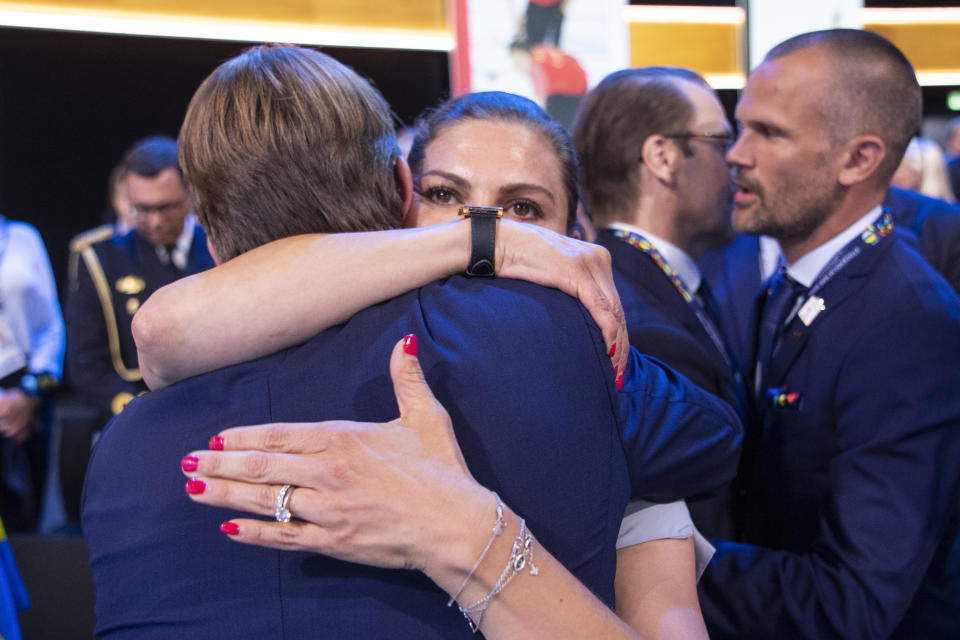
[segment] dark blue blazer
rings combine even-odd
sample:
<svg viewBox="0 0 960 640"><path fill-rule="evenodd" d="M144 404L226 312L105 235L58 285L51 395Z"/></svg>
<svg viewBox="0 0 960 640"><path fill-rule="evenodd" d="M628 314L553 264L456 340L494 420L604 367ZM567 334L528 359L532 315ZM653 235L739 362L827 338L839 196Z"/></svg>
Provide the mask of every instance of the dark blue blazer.
<svg viewBox="0 0 960 640"><path fill-rule="evenodd" d="M717 474L717 451L737 449L737 427L723 428L730 415L723 405L655 363L633 356L624 393L618 395L600 333L578 302L558 292L522 282L454 277L360 312L345 325L325 331L303 345L266 358L200 376L136 400L106 428L92 456L85 487L83 521L97 593L97 633L104 638L473 638L457 608L446 608L446 596L418 572L363 567L308 553L283 552L234 544L217 531L220 522L240 514L190 503L177 462L190 449L204 448L209 437L225 427L269 421L336 419L384 421L397 416L387 364L392 346L404 334L415 332L427 381L451 415L465 458L478 481L497 492L526 520L539 541L597 595L612 605L616 536L631 484L664 496L710 482L701 473ZM621 410L645 426L622 432ZM729 450L719 475L733 472ZM633 473L628 477L626 458L635 454Z"/></svg>
<svg viewBox="0 0 960 640"><path fill-rule="evenodd" d="M757 299L763 288L760 271L758 237L741 234L727 247L705 253L698 262L704 275L711 286L719 307L726 336L739 361L748 374L753 357L754 342L759 309ZM920 253L960 293L960 206L907 190L890 187L883 203L890 211L895 223L897 233Z"/></svg>
<svg viewBox="0 0 960 640"><path fill-rule="evenodd" d="M698 261L703 276L710 285L719 310L726 338L738 361L742 365L745 377L752 373L758 315L758 299L763 287L761 279L759 241L757 237L739 234L731 245L707 252Z"/></svg>
<svg viewBox="0 0 960 640"><path fill-rule="evenodd" d="M960 292L960 206L904 189L890 187L883 204L890 210L898 229L906 236L932 266L946 278L956 291Z"/></svg>
<svg viewBox="0 0 960 640"><path fill-rule="evenodd" d="M808 328L795 317L771 364L766 386L800 394L794 406L761 408L759 421L748 427L740 479L744 492L744 544L723 542L700 584L703 611L712 638L887 638L898 629L896 638L955 637L960 611L957 558L949 559L958 534L960 493L960 302L947 283L896 233L861 254L822 289L826 307Z"/></svg>
<svg viewBox="0 0 960 640"><path fill-rule="evenodd" d="M132 316L141 304L156 290L180 278L211 268L214 264L206 246L206 235L198 223L195 228L186 268L182 271L171 264L164 264L159 260L154 247L134 231L98 242L80 249L75 280L71 282L66 313L66 359L68 379L85 403L97 409L100 427L114 414L110 407L117 394L135 395L147 390L138 373L137 349L131 331ZM117 352L112 351L108 338L108 324L115 328L118 337ZM90 259L103 274L104 280L92 277L88 263ZM122 363L122 368L134 375L122 375L115 359Z"/></svg>
<svg viewBox="0 0 960 640"><path fill-rule="evenodd" d="M648 254L632 246L610 229L599 229L596 242L611 252L614 280L623 306L631 345L640 352L658 359L738 410L742 420L746 409L744 399L737 394L732 368L709 335L693 309L662 270ZM712 495L685 494L693 520L703 534L712 537L727 537L733 534L728 491L725 485Z"/></svg>
<svg viewBox="0 0 960 640"><path fill-rule="evenodd" d="M631 344L641 352L661 360L700 386L735 406L737 402L731 367L710 337L692 308L649 255L631 246L609 229L599 229L596 242L610 252L613 264L615 284L623 306Z"/></svg>

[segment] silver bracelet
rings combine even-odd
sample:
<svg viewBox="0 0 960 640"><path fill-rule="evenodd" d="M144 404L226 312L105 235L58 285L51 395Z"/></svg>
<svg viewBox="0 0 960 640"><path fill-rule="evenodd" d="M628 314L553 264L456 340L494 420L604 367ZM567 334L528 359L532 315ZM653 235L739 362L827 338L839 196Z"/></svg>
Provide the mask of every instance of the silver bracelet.
<svg viewBox="0 0 960 640"><path fill-rule="evenodd" d="M488 552L496 538L501 535L505 526L505 521L503 515L504 505L498 494L494 493L497 501L497 519L492 529L492 534L482 552L458 590L448 601L447 606L450 607L460 595L471 579Z"/></svg>
<svg viewBox="0 0 960 640"><path fill-rule="evenodd" d="M510 557L502 573L490 593L472 605L460 609L474 634L478 631L484 614L492 599L496 596L529 564L529 574L535 577L539 572L533 561L533 536L526 528L525 520L520 518L520 532L514 542ZM478 614L476 622L471 619L470 614Z"/></svg>

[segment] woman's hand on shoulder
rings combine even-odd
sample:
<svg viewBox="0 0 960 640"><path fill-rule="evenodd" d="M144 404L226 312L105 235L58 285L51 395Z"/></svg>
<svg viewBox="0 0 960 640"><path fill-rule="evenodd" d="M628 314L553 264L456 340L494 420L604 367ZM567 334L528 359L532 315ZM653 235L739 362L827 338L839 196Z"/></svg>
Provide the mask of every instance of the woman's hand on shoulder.
<svg viewBox="0 0 960 640"><path fill-rule="evenodd" d="M496 274L501 277L519 279L558 289L580 300L587 309L601 330L607 351L615 367L618 387L627 361L629 344L623 309L613 279L610 253L603 247L558 234L541 226L502 219L500 223L500 231L497 235L496 262Z"/></svg>
<svg viewBox="0 0 960 640"><path fill-rule="evenodd" d="M349 561L383 567L421 569L442 586L454 580L472 560L496 502L491 493L475 482L467 470L447 412L429 390L416 357L416 336L409 335L395 346L389 365L401 416L387 424L334 421L311 423L277 423L224 430L210 441L213 451L193 451L181 461L182 470L189 478L186 491L195 502L239 510L260 516L275 516L282 485L293 485L287 506L294 519L289 522L238 517L222 524L221 530L238 542L276 548L313 551Z"/></svg>

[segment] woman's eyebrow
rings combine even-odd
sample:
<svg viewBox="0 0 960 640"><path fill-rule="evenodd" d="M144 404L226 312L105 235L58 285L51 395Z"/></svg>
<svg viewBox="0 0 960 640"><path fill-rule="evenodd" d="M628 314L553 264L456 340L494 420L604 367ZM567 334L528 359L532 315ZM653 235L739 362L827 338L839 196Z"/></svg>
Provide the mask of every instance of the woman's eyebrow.
<svg viewBox="0 0 960 640"><path fill-rule="evenodd" d="M519 192L535 191L543 194L549 198L551 202L556 203L556 199L553 193L546 188L540 185L532 183L516 183L502 186L499 191L500 195L503 197L514 195Z"/></svg>
<svg viewBox="0 0 960 640"><path fill-rule="evenodd" d="M455 184L460 187L469 187L469 182L460 176L452 173L440 170L430 170L419 175L416 179L418 182L428 176L435 175L445 179Z"/></svg>

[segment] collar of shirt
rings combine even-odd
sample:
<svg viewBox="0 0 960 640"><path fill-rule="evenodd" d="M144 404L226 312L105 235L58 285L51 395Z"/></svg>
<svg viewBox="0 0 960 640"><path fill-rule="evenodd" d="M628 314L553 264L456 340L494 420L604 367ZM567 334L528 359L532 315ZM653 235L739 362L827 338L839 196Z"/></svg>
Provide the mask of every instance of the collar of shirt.
<svg viewBox="0 0 960 640"><path fill-rule="evenodd" d="M166 248L159 245L155 247L160 258L165 263L166 258L171 260L176 267L181 270L185 269L187 265L192 244L196 220L194 215L191 213L185 217L184 222L183 229L176 242L169 257L166 254Z"/></svg>
<svg viewBox="0 0 960 640"><path fill-rule="evenodd" d="M779 269L783 262L783 255L779 245L776 239L769 236L760 236L758 240L759 248L759 254L760 282L764 283L768 282L774 273Z"/></svg>
<svg viewBox="0 0 960 640"><path fill-rule="evenodd" d="M691 293L696 293L701 283L701 272L695 261L681 249L675 245L645 230L630 224L619 222L613 222L608 227L639 234L645 238L656 248L671 267L676 270L682 282Z"/></svg>
<svg viewBox="0 0 960 640"><path fill-rule="evenodd" d="M787 266L787 274L806 287L811 287L816 278L822 270L837 253L852 240L856 237L880 215L882 208L878 206L841 232L817 248L803 256L793 264Z"/></svg>

